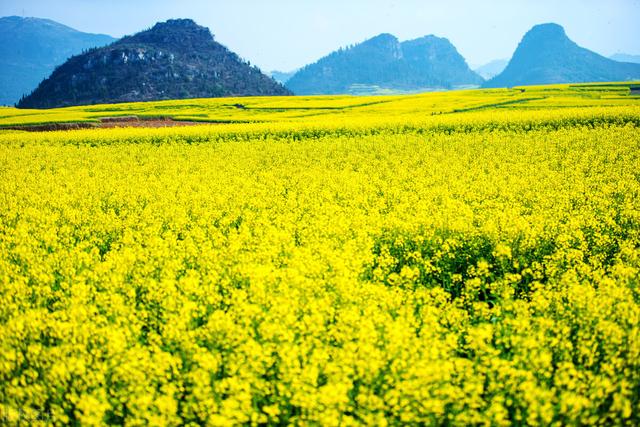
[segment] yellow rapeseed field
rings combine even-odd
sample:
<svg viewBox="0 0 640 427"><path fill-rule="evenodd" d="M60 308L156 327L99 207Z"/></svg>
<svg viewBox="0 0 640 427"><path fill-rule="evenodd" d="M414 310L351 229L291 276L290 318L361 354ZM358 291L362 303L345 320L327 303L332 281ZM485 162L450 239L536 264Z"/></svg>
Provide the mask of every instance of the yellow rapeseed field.
<svg viewBox="0 0 640 427"><path fill-rule="evenodd" d="M0 109L0 124L7 126L131 114L226 121L233 123L162 129L93 129L57 132L0 131L0 423L30 425L259 425L637 425L640 420L640 97L630 95L629 85L579 85L364 98L338 97L220 99L83 107L47 111Z"/></svg>

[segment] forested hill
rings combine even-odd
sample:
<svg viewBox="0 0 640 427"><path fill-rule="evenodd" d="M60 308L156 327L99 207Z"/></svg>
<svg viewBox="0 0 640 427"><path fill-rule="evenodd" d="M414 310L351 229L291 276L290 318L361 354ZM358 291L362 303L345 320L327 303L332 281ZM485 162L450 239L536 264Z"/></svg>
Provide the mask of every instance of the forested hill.
<svg viewBox="0 0 640 427"><path fill-rule="evenodd" d="M188 19L178 19L156 24L153 28L122 39L108 46L73 57L61 66L30 95L19 102L18 108L45 108L102 103L230 96L265 95L286 95L291 94L286 88L261 72L258 68L251 66L225 47L215 41L209 30Z"/></svg>

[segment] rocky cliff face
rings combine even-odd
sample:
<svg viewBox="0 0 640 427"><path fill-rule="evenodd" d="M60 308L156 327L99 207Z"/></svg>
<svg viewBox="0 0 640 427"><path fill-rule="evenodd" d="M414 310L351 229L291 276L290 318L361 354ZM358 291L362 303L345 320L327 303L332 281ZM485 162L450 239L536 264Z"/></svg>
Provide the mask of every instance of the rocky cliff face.
<svg viewBox="0 0 640 427"><path fill-rule="evenodd" d="M73 57L61 66L30 95L20 101L17 107L26 108L46 108L103 103L126 102L207 97L260 95L289 95L289 91L256 68L243 61L235 54L216 42L207 28L199 26L190 20L182 19L159 23L149 30L122 39L108 46L90 51Z"/></svg>

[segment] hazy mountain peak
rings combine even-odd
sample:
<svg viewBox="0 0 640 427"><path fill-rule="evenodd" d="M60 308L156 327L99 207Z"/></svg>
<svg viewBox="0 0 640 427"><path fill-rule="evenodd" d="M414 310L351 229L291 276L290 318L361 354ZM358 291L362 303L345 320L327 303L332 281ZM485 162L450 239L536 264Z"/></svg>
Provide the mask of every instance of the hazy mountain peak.
<svg viewBox="0 0 640 427"><path fill-rule="evenodd" d="M560 24L548 23L534 26L523 37L506 68L502 73L485 83L485 87L507 87L521 85L526 85L630 80L640 77L640 66L633 64L618 63L579 46L568 37Z"/></svg>
<svg viewBox="0 0 640 427"><path fill-rule="evenodd" d="M556 23L544 23L535 25L525 34L524 38L542 37L547 38L567 38L566 33L563 27Z"/></svg>
<svg viewBox="0 0 640 427"><path fill-rule="evenodd" d="M405 41L402 43L436 43L451 44L449 40L447 38L443 37L439 37L432 34L430 34L414 39Z"/></svg>
<svg viewBox="0 0 640 427"><path fill-rule="evenodd" d="M367 43L386 42L398 42L398 41L397 37L391 34L387 33L381 33L369 39L362 43Z"/></svg>
<svg viewBox="0 0 640 427"><path fill-rule="evenodd" d="M390 34L386 33L382 33L353 46L346 50L347 51L355 49L358 50L363 50L372 49L374 50L379 49L387 51L394 57L401 54L400 51L400 44L397 38Z"/></svg>
<svg viewBox="0 0 640 427"><path fill-rule="evenodd" d="M77 32L77 30L52 20L43 18L28 17L14 16L9 16L5 17L0 17L0 23L7 25L7 24L14 25L37 25L43 27L48 27L71 32Z"/></svg>
<svg viewBox="0 0 640 427"><path fill-rule="evenodd" d="M563 27L554 23L547 23L533 26L524 36L518 47L519 50L531 48L541 50L547 50L551 49L555 51L564 49L569 46L577 46L573 41L569 39Z"/></svg>
<svg viewBox="0 0 640 427"><path fill-rule="evenodd" d="M435 51L451 53L458 55L457 49L455 47L447 38L434 36L435 35L429 35L418 38L401 42L403 49L407 54L407 49L413 49L417 48L428 49L432 49L434 53Z"/></svg>
<svg viewBox="0 0 640 427"><path fill-rule="evenodd" d="M383 33L345 50L339 50L303 68L287 81L287 86L297 94L361 93L359 88L374 88L393 91L421 91L448 88L465 85L480 85L482 78L469 69L464 59L447 39L429 35L417 39L401 42L391 34Z"/></svg>
<svg viewBox="0 0 640 427"><path fill-rule="evenodd" d="M83 33L67 26L48 19L44 19L29 17L9 16L0 18L0 40L9 42L0 43L0 104L14 104L24 95L31 91L59 65L73 55L93 47L103 46L116 40L108 35Z"/></svg>

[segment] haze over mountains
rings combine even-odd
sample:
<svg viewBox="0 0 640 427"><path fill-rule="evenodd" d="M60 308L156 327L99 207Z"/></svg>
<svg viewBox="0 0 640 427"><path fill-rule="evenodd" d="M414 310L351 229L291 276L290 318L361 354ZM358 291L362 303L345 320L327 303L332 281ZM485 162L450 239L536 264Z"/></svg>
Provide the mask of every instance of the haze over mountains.
<svg viewBox="0 0 640 427"><path fill-rule="evenodd" d="M295 71L286 72L274 70L269 73L269 74L273 79L282 84L286 84L287 81L295 74L297 70Z"/></svg>
<svg viewBox="0 0 640 427"><path fill-rule="evenodd" d="M41 83L33 93L19 102L18 106L22 108L47 108L87 104L209 97L257 95L290 95L289 91L280 84L240 59L237 55L215 41L209 30L188 19L178 19L156 24L153 28L121 39L110 45L75 56L56 69L50 77Z"/></svg>
<svg viewBox="0 0 640 427"><path fill-rule="evenodd" d="M490 79L501 73L506 67L509 61L508 59L497 59L478 67L473 70L486 80Z"/></svg>
<svg viewBox="0 0 640 427"><path fill-rule="evenodd" d="M430 35L418 39L402 42L390 34L381 34L354 46L336 51L301 69L287 81L287 85L295 94L329 94L352 93L374 86L381 90L410 91L422 91L442 89L450 89L463 86L476 86L482 83L483 79L470 69L464 59L447 39Z"/></svg>
<svg viewBox="0 0 640 427"><path fill-rule="evenodd" d="M640 55L633 55L622 53L617 53L613 55L608 58L619 62L640 63Z"/></svg>
<svg viewBox="0 0 640 427"><path fill-rule="evenodd" d="M545 84L635 80L640 78L640 64L627 63L614 61L589 50L581 47L568 38L564 30L560 25L549 23L535 26L525 34L505 70L500 74L485 83L483 87L508 87L520 85L530 85Z"/></svg>
<svg viewBox="0 0 640 427"><path fill-rule="evenodd" d="M58 66L71 56L89 48L107 45L116 40L108 35L84 33L47 19L29 18L12 16L0 18L0 85L0 105L12 105L18 101L20 97L29 93Z"/></svg>
<svg viewBox="0 0 640 427"><path fill-rule="evenodd" d="M309 94L375 94L417 92L474 87L507 87L532 84L633 80L640 78L640 56L617 54L608 59L579 46L568 38L563 28L556 24L536 25L524 35L511 60L496 60L472 70L448 39L432 35L401 42L392 34L381 34L345 49L340 49L296 71L288 72L273 71L270 78L215 41L209 30L187 19L173 20L157 24L150 29L117 41L108 36L83 33L49 20L34 18L0 17L0 39L12 41L0 44L0 104L13 104L23 95L34 91L20 102L18 106L41 108L98 103L223 96Z"/></svg>

